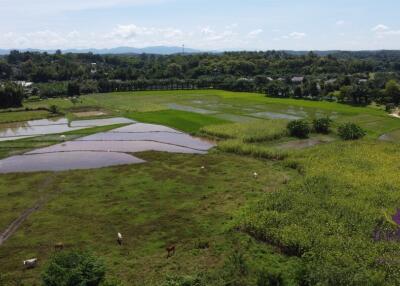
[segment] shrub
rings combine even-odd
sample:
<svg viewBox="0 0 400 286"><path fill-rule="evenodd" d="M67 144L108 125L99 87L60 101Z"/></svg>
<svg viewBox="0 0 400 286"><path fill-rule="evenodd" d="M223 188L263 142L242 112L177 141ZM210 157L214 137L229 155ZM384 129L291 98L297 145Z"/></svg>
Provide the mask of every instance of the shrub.
<svg viewBox="0 0 400 286"><path fill-rule="evenodd" d="M308 138L310 132L310 128L308 123L304 120L295 120L288 123L287 128L291 136L301 138Z"/></svg>
<svg viewBox="0 0 400 286"><path fill-rule="evenodd" d="M321 118L317 119L314 119L313 122L313 126L314 130L316 133L327 134L330 132L330 126L332 122L333 121L329 118Z"/></svg>
<svg viewBox="0 0 400 286"><path fill-rule="evenodd" d="M49 108L49 112L53 114L59 114L60 112L59 107L55 105L51 105Z"/></svg>
<svg viewBox="0 0 400 286"><path fill-rule="evenodd" d="M61 252L54 255L47 266L42 275L43 286L73 286L77 285L84 286L97 286L103 281L105 274L105 266L101 261L88 252L76 251L70 251L66 252Z"/></svg>
<svg viewBox="0 0 400 286"><path fill-rule="evenodd" d="M260 272L257 279L257 286L281 286L285 285L284 282L282 275L283 274L277 273L270 273Z"/></svg>
<svg viewBox="0 0 400 286"><path fill-rule="evenodd" d="M357 125L353 123L347 123L340 126L339 125L338 132L340 137L344 140L356 140L361 138L365 136L366 134L364 130L360 127Z"/></svg>
<svg viewBox="0 0 400 286"><path fill-rule="evenodd" d="M177 276L173 276L171 277L167 277L166 281L161 285L166 286L203 286L207 285L202 281L203 279L199 277L186 276L180 277L181 276L175 277Z"/></svg>

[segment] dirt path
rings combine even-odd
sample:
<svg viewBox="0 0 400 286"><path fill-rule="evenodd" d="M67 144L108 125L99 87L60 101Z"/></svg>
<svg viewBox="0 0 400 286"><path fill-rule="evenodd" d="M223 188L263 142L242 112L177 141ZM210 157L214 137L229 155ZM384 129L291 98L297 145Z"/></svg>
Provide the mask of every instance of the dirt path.
<svg viewBox="0 0 400 286"><path fill-rule="evenodd" d="M0 234L0 246L12 236L18 229L25 220L33 213L38 210L46 204L51 198L51 194L46 195L39 199L34 206L28 209L27 209L16 219L7 227L7 229ZM41 184L40 188L45 188L49 186L53 181L55 177L47 177L43 183Z"/></svg>

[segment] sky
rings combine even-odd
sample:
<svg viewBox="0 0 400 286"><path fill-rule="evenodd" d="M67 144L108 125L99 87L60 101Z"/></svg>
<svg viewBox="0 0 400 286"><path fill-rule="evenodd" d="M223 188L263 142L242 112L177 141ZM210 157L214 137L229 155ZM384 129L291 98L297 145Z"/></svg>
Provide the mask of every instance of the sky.
<svg viewBox="0 0 400 286"><path fill-rule="evenodd" d="M252 0L0 0L0 48L18 48L58 49L81 48L145 47L162 45L171 46L182 46L204 50L355 50L400 49L400 0L394 0Z"/></svg>

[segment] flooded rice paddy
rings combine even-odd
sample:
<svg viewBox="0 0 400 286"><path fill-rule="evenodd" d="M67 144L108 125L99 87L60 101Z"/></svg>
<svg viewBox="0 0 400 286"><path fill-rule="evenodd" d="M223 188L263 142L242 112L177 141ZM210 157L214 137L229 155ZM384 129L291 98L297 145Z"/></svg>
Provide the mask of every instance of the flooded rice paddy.
<svg viewBox="0 0 400 286"><path fill-rule="evenodd" d="M61 133L95 127L117 124L125 124L133 123L136 121L124 118L111 118L91 120L81 120L69 122L66 118L59 118L57 119L46 119L23 122L0 124L0 141L5 141L14 140L33 137L37 136Z"/></svg>
<svg viewBox="0 0 400 286"><path fill-rule="evenodd" d="M118 165L144 163L144 161L132 155L131 153L150 151L158 151L174 153L197 154L204 154L215 145L211 142L196 138L168 127L159 125L138 123L133 123L127 119L121 118L114 118L107 121L97 120L77 121L69 126L76 126L68 128L83 128L86 126L101 126L100 124L132 123L129 125L106 132L102 132L47 147L41 148L19 155L0 160L0 173L21 172L52 171L60 171L76 169L87 169L105 167ZM58 130L51 127L60 127L65 128L63 121L55 121L59 122L42 126L35 122L29 125L32 130L38 131L37 127L48 127L51 132ZM39 132L44 132L44 129L40 129Z"/></svg>

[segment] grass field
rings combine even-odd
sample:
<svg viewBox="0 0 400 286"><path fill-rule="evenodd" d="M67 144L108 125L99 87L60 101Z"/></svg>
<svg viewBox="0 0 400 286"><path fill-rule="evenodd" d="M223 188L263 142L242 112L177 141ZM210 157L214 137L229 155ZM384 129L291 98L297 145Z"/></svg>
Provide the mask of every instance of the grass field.
<svg viewBox="0 0 400 286"><path fill-rule="evenodd" d="M182 91L133 92L103 94L81 96L80 102L74 106L69 99L52 99L40 101L27 102L26 106L31 108L46 107L56 105L68 113L68 109L73 108L85 107L102 108L115 115L128 115L132 117L143 118L149 121L163 123L170 115L168 110L174 109L173 105L187 107L189 111L193 108L213 112L205 116L232 121L239 121L244 119L265 119L256 115L265 112L280 116L285 115L313 118L329 116L339 122L354 121L362 126L371 138L376 138L383 134L400 129L400 121L391 117L383 110L376 107L357 107L336 103L317 101L274 98L267 97L261 94L251 93L238 93L216 90L186 90ZM165 116L159 111L167 111Z"/></svg>
<svg viewBox="0 0 400 286"><path fill-rule="evenodd" d="M211 90L195 91L143 92L84 95L75 107L69 100L53 99L27 103L27 107L36 108L57 104L68 116L75 110L103 109L109 116L118 115L149 123L163 124L183 131L216 139L219 145L207 155L185 155L148 152L135 155L146 160L146 164L67 172L0 175L0 232L25 210L41 199L48 201L29 217L14 235L0 247L0 285L40 285L40 273L54 251L53 245L62 240L68 249L88 249L105 261L108 277L118 279L125 285L197 286L210 285L270 285L260 283L266 276L283 285L398 285L400 281L398 234L399 228L391 218L399 206L399 144L375 140L384 133L398 134L400 121L376 107L354 107L335 103L269 98L259 94L239 93ZM285 116L316 117L330 116L334 120L333 131L341 123L350 121L361 125L368 133L367 138L354 142L343 142L332 133L326 143L303 149L277 150L277 145L298 140L287 136ZM0 143L0 157L41 146L58 143L61 138L57 135ZM116 128L112 126L68 133L68 139ZM21 261L32 257L40 258L39 268L23 271ZM167 260L165 247L174 244L177 248L176 255ZM121 248L116 242L116 232L124 234L124 244ZM267 119L263 115L278 116L275 120Z"/></svg>

